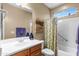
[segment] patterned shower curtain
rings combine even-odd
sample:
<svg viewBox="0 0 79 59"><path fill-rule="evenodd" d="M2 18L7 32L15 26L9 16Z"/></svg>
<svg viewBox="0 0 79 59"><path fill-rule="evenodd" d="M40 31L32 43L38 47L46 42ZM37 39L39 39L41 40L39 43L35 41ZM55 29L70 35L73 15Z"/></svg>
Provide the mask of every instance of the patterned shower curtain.
<svg viewBox="0 0 79 59"><path fill-rule="evenodd" d="M57 33L57 29L56 25L57 27L55 18L52 19L50 19L52 20L48 19L44 21L45 31L45 47L50 49L54 51L55 53L56 56L57 54L57 38L56 31Z"/></svg>

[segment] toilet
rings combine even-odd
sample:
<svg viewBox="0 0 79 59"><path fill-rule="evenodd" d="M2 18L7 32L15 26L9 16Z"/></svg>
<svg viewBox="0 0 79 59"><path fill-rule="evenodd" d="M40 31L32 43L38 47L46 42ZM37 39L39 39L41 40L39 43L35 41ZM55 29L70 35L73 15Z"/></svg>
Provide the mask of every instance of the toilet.
<svg viewBox="0 0 79 59"><path fill-rule="evenodd" d="M50 49L46 48L42 50L42 54L45 56L54 56L54 52Z"/></svg>

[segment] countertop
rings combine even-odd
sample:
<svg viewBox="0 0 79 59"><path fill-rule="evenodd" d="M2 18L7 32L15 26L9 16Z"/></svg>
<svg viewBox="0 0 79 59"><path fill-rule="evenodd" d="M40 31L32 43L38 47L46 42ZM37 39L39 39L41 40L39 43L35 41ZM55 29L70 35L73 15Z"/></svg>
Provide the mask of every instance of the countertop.
<svg viewBox="0 0 79 59"><path fill-rule="evenodd" d="M5 40L1 40L0 43L2 49L2 53L1 56L9 56L16 53L29 48L34 46L38 44L42 44L42 49L43 47L43 45L44 41L42 40L35 40L37 39L31 40L27 38L23 37L21 38L16 38ZM20 42L17 40L21 39L19 40L23 39L25 41L21 42Z"/></svg>

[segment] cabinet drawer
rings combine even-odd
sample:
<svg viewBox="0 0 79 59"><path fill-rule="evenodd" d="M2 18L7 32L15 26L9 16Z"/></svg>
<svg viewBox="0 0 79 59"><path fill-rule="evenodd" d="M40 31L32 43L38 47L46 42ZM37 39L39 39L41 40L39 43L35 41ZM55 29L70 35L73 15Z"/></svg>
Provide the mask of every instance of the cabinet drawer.
<svg viewBox="0 0 79 59"><path fill-rule="evenodd" d="M37 50L41 50L41 44L34 46L31 48L30 47L30 51L31 53L36 51Z"/></svg>
<svg viewBox="0 0 79 59"><path fill-rule="evenodd" d="M41 56L41 50L40 49L36 51L32 53L31 52L31 56Z"/></svg>

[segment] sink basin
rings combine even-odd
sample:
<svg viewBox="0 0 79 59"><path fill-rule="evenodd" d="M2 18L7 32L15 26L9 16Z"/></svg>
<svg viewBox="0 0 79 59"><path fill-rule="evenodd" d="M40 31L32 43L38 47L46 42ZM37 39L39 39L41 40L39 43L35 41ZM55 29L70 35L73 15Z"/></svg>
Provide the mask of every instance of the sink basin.
<svg viewBox="0 0 79 59"><path fill-rule="evenodd" d="M20 42L16 44L13 45L16 46L24 46L29 44L31 42Z"/></svg>
<svg viewBox="0 0 79 59"><path fill-rule="evenodd" d="M33 43L38 43L38 40L25 40L21 42L17 41L9 43L2 45L2 48L6 48L15 47L20 47L24 46L25 47L26 46L33 45Z"/></svg>

